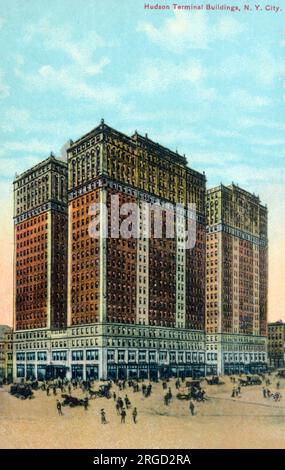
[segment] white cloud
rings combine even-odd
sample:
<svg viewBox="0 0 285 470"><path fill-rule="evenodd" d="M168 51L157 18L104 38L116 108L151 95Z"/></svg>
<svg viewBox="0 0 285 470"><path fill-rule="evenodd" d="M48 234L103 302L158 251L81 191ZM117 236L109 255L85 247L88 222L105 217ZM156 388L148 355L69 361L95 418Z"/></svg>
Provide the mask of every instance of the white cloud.
<svg viewBox="0 0 285 470"><path fill-rule="evenodd" d="M203 164L207 167L209 165L214 165L218 167L224 167L240 161L243 157L235 153L227 152L210 152L212 151L204 152L199 152L191 151L190 165L192 161L196 164Z"/></svg>
<svg viewBox="0 0 285 470"><path fill-rule="evenodd" d="M198 132L192 129L186 129L168 129L155 134L155 140L159 143L163 145L175 145L180 146L181 144L192 143L198 143L200 144L205 143L204 137Z"/></svg>
<svg viewBox="0 0 285 470"><path fill-rule="evenodd" d="M161 47L166 48L178 53L182 52L186 49L204 49L208 47L210 43L220 40L231 40L244 31L244 26L233 18L225 17L221 17L215 24L213 19L209 20L207 15L202 12L193 11L190 15L189 12L176 12L173 17L166 19L161 27L157 27L149 22L140 22L137 27L137 31L145 33L149 40L160 45Z"/></svg>
<svg viewBox="0 0 285 470"><path fill-rule="evenodd" d="M41 159L36 160L35 157L29 157L18 159L6 157L0 157L0 172L1 178L10 178L10 184L12 184L12 180L17 172L19 174L32 166L37 164ZM6 182L6 192L9 187Z"/></svg>
<svg viewBox="0 0 285 470"><path fill-rule="evenodd" d="M189 60L182 63L178 63L157 59L146 59L141 62L136 73L129 75L127 80L128 84L128 89L141 93L152 93L164 92L170 88L181 90L190 95L192 99L199 100L200 102L211 102L217 99L217 93L214 87L209 87L204 83L207 76L207 71L198 60Z"/></svg>
<svg viewBox="0 0 285 470"><path fill-rule="evenodd" d="M264 96L253 95L251 94L247 91L243 89L237 89L230 94L230 101L231 101L236 105L249 110L258 110L270 105L271 102L270 99Z"/></svg>
<svg viewBox="0 0 285 470"><path fill-rule="evenodd" d="M217 137L228 138L233 138L240 137L240 133L234 130L222 129L217 129L211 128L210 130L213 135Z"/></svg>
<svg viewBox="0 0 285 470"><path fill-rule="evenodd" d="M101 72L102 68L109 63L109 59L105 57L99 62L99 64L93 61L93 57L94 53L97 49L106 45L105 41L94 31L85 33L79 41L75 41L73 31L67 26L57 27L44 18L37 25L29 25L26 29L26 33L23 39L29 42L38 37L40 37L46 50L51 50L62 51L87 75L93 76Z"/></svg>
<svg viewBox="0 0 285 470"><path fill-rule="evenodd" d="M244 25L239 22L233 18L228 16L224 16L219 20L214 28L216 39L225 40L233 38L238 35L242 33L244 30Z"/></svg>
<svg viewBox="0 0 285 470"><path fill-rule="evenodd" d="M221 181L225 184L229 184L233 181L249 190L254 191L258 184L264 184L270 181L274 181L276 184L284 182L284 176L280 170L280 168L274 167L258 167L251 165L241 163L226 165L221 173L220 169L213 167L206 168L206 176L217 184Z"/></svg>
<svg viewBox="0 0 285 470"><path fill-rule="evenodd" d="M249 49L246 54L235 54L229 55L220 63L215 65L211 71L214 76L227 81L242 76L248 76L253 82L263 86L269 87L279 82L277 81L283 78L285 73L285 64L279 57L275 57L273 52L263 45L258 44L258 47Z"/></svg>
<svg viewBox="0 0 285 470"><path fill-rule="evenodd" d="M13 132L16 128L20 129L24 129L29 128L30 120L30 114L28 110L20 109L13 106L3 112L3 121L0 125L0 129L4 132Z"/></svg>
<svg viewBox="0 0 285 470"><path fill-rule="evenodd" d="M36 139L32 139L29 141L7 141L3 143L2 144L2 149L4 149L7 151L17 152L42 153L42 154L49 153L53 148L52 144L42 141L40 141Z"/></svg>
<svg viewBox="0 0 285 470"><path fill-rule="evenodd" d="M94 82L95 78L102 73L104 69L110 62L109 58L105 56L98 57L98 49L105 45L104 41L95 31L86 33L79 41L75 41L71 30L65 26L58 28L46 20L42 20L38 25L31 25L27 28L24 40L28 42L41 40L44 50L52 50L64 52L67 62L61 61L62 65L60 67L50 63L43 64L33 73L25 73L23 70L23 64L17 62L15 70L16 75L23 80L29 89L59 90L67 96L78 99L91 99L104 104L111 105L120 103L121 90L117 87L101 84ZM96 60L93 58L96 53Z"/></svg>
<svg viewBox="0 0 285 470"><path fill-rule="evenodd" d="M6 21L4 17L0 17L0 31L2 29Z"/></svg>
<svg viewBox="0 0 285 470"><path fill-rule="evenodd" d="M10 94L10 90L9 86L5 83L4 78L4 73L0 68L0 98L4 98L3 99L9 96Z"/></svg>
<svg viewBox="0 0 285 470"><path fill-rule="evenodd" d="M285 139L279 138L266 138L260 137L258 138L254 138L250 139L250 143L254 145L258 145L268 147L280 146L284 146L285 144Z"/></svg>
<svg viewBox="0 0 285 470"><path fill-rule="evenodd" d="M24 81L29 89L50 90L60 90L67 96L78 99L93 99L94 101L108 105L119 104L122 91L120 88L104 84L99 84L95 85L88 83L84 76L82 76L74 71L72 67L66 66L57 69L49 64L47 64L40 67L36 73L32 74L26 74L18 68L16 72L18 77ZM100 68L100 64L98 63L98 69Z"/></svg>
<svg viewBox="0 0 285 470"><path fill-rule="evenodd" d="M188 82L192 84L196 84L204 78L206 73L199 61L192 60L182 64L176 64L165 61L148 59L143 61L136 73L130 76L128 80L130 88L135 89L133 90L144 92L163 91L177 83Z"/></svg>

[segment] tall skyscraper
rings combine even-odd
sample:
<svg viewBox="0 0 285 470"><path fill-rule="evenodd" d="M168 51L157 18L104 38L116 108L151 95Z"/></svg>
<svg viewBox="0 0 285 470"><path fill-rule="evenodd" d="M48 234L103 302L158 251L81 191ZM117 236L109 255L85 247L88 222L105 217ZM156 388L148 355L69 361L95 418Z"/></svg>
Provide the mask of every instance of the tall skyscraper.
<svg viewBox="0 0 285 470"><path fill-rule="evenodd" d="M207 190L207 216L206 307L207 359L208 371L224 373L263 371L266 366L267 302L268 269L267 208L261 204L258 197L233 184L229 186L221 186Z"/></svg>
<svg viewBox="0 0 285 470"><path fill-rule="evenodd" d="M192 372L192 368L204 372L205 271L205 176L187 167L186 158L136 133L129 137L109 127L102 121L98 127L72 144L68 151L69 185L69 236L68 321L75 334L86 335L86 330L77 326L95 324L97 333L95 344L99 345L98 360L101 375L111 377L136 375L145 376L159 372L171 373L176 370ZM160 208L163 204L162 225L164 230L167 217L174 214L176 203L186 208L188 203L196 204L196 229L197 240L194 249L184 250L179 242L180 238L178 230L174 238L160 237L112 237L112 224L117 216L112 215L112 196L117 196L119 210L126 203L136 204L141 208L138 223L141 228L146 223L145 202ZM106 204L108 211L108 237L90 238L89 228L92 220L91 206L96 203ZM74 373L83 374L84 366L83 361L72 365ZM179 227L179 216L175 215L175 222ZM124 217L120 216L117 222L122 223ZM154 220L152 219L150 228L154 229ZM103 219L101 219L101 232L103 229ZM77 352L82 359L84 354Z"/></svg>
<svg viewBox="0 0 285 470"><path fill-rule="evenodd" d="M67 324L67 227L67 163L52 156L15 178L14 185L14 329L15 333L14 338L22 340L21 349L35 349L29 341L32 337L36 338L48 339L50 331L55 330L65 329ZM24 361L19 360L18 372L25 375ZM35 370L36 361L32 361L29 368L30 374L36 375ZM36 355L33 350L32 358Z"/></svg>

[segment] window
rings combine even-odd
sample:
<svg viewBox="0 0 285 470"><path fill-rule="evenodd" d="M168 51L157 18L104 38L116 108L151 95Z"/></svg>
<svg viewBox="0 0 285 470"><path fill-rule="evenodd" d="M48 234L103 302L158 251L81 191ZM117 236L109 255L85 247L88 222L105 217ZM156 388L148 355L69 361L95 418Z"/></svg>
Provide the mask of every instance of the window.
<svg viewBox="0 0 285 470"><path fill-rule="evenodd" d="M170 352L170 362L175 363L176 361L176 353L174 352Z"/></svg>
<svg viewBox="0 0 285 470"><path fill-rule="evenodd" d="M134 362L136 359L136 355L135 351L129 351L128 354L128 359L130 362Z"/></svg>
<svg viewBox="0 0 285 470"><path fill-rule="evenodd" d="M37 360L40 361L46 361L47 359L47 353L45 351L41 351L37 353Z"/></svg>
<svg viewBox="0 0 285 470"><path fill-rule="evenodd" d="M161 352L159 354L159 361L163 361L167 360L167 352L165 351Z"/></svg>
<svg viewBox="0 0 285 470"><path fill-rule="evenodd" d="M66 361L67 359L67 351L53 351L52 354L52 360L57 361Z"/></svg>
<svg viewBox="0 0 285 470"><path fill-rule="evenodd" d="M72 360L75 361L82 361L84 357L83 358L84 354L83 350L75 350L73 351L72 352Z"/></svg>
<svg viewBox="0 0 285 470"><path fill-rule="evenodd" d="M94 349L92 350L86 350L86 360L96 360L96 362L99 358L99 351Z"/></svg>
<svg viewBox="0 0 285 470"><path fill-rule="evenodd" d="M113 350L108 350L107 355L108 361L114 361L115 353L115 351Z"/></svg>
<svg viewBox="0 0 285 470"><path fill-rule="evenodd" d="M183 352L179 352L178 355L178 361L180 362L184 362L184 353Z"/></svg>
<svg viewBox="0 0 285 470"><path fill-rule="evenodd" d="M123 350L119 350L118 353L118 360L121 361L125 361L125 351Z"/></svg>
<svg viewBox="0 0 285 470"><path fill-rule="evenodd" d="M19 365L21 364L17 365L17 377L20 378L24 378L25 376L25 366L23 365Z"/></svg>
<svg viewBox="0 0 285 470"><path fill-rule="evenodd" d="M27 352L27 360L30 361L34 361L35 359L35 352Z"/></svg>
<svg viewBox="0 0 285 470"><path fill-rule="evenodd" d="M24 361L25 359L25 353L19 352L21 353L17 353L16 356L16 360L19 361Z"/></svg>
<svg viewBox="0 0 285 470"><path fill-rule="evenodd" d="M151 362L155 362L156 358L156 354L155 351L150 351L149 354L149 361Z"/></svg>
<svg viewBox="0 0 285 470"><path fill-rule="evenodd" d="M146 361L146 352L144 351L139 351L139 361L144 362Z"/></svg>

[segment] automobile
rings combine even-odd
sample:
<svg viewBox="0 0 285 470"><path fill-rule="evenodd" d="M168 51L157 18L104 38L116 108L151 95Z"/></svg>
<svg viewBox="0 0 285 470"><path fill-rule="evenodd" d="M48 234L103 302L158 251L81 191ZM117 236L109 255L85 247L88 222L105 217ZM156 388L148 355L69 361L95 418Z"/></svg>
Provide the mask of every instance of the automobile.
<svg viewBox="0 0 285 470"><path fill-rule="evenodd" d="M201 389L200 380L190 380L192 381L187 381L186 383L186 387L191 388L196 388Z"/></svg>
<svg viewBox="0 0 285 470"><path fill-rule="evenodd" d="M60 396L64 399L62 403L62 406L68 406L72 407L79 406L84 406L84 399L79 399L76 397L71 396L73 395L63 394Z"/></svg>
<svg viewBox="0 0 285 470"><path fill-rule="evenodd" d="M258 376L249 376L249 375L245 377L247 378L240 378L239 381L240 385L243 386L257 385L261 385L262 383L262 379Z"/></svg>
<svg viewBox="0 0 285 470"><path fill-rule="evenodd" d="M28 384L12 384L10 388L10 394L18 398L25 399L31 399L33 396L33 392L31 386Z"/></svg>
<svg viewBox="0 0 285 470"><path fill-rule="evenodd" d="M176 398L180 400L190 400L191 396L191 394L189 390L189 388L184 387L182 390L181 387L178 393L177 392Z"/></svg>
<svg viewBox="0 0 285 470"><path fill-rule="evenodd" d="M276 375L278 376L276 377L285 378L285 369L279 369Z"/></svg>
<svg viewBox="0 0 285 470"><path fill-rule="evenodd" d="M95 391L90 388L89 387L89 392L91 399L92 397L97 398L101 398L103 397L109 399L111 398L110 387L110 385L108 384L102 384L99 386L99 390L95 390Z"/></svg>
<svg viewBox="0 0 285 470"><path fill-rule="evenodd" d="M222 382L218 376L214 376L210 379L206 378L206 381L208 385L222 385L225 383L223 382Z"/></svg>

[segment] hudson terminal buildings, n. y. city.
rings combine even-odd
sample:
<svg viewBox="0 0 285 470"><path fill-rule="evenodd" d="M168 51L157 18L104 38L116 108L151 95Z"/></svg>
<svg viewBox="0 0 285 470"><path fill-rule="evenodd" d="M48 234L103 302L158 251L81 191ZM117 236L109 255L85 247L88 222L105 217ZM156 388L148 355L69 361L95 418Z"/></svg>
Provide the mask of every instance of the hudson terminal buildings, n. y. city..
<svg viewBox="0 0 285 470"><path fill-rule="evenodd" d="M234 325L239 314L241 323L237 328L232 325L216 329L209 321L211 312L206 313L206 226L210 237L210 222L206 220L206 176L188 167L186 158L136 133L130 137L111 128L101 121L100 125L70 145L67 151L67 161L51 157L16 178L14 182L15 265L14 354L14 374L16 379L34 376L39 378L64 376L83 379L141 377L155 378L172 375L201 376L210 371L224 372L231 371L220 366L222 340L218 340L218 349L210 357L209 341L216 349L216 336L223 333L235 336L238 343L244 338L254 342L254 353L248 355L248 361L261 370L265 366L266 354L263 350L266 332L267 295L266 252L258 249L259 262L264 276L247 273L247 267L240 268L240 290L245 283L239 306L234 305ZM131 225L136 226L136 236L122 236L122 227L134 206L138 209ZM243 249L243 238L239 232L236 243L240 240L240 266L247 255L242 250L251 250L256 261L255 246L261 247L259 242ZM249 213L240 213L239 217L257 217L258 228L262 220L266 231L266 212L263 219L258 203L258 217L251 207ZM184 231L191 226L195 233L192 246L185 248ZM233 273L227 275L229 283L234 281ZM158 219L161 225L161 232L157 237ZM252 237L262 238L257 232ZM221 257L217 263L224 264Z"/></svg>

